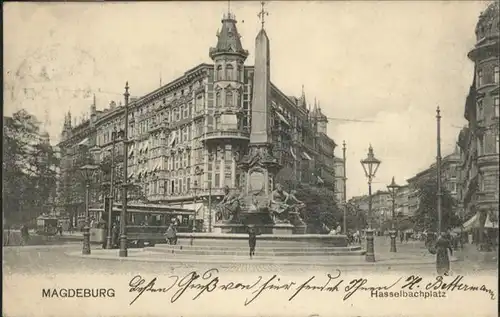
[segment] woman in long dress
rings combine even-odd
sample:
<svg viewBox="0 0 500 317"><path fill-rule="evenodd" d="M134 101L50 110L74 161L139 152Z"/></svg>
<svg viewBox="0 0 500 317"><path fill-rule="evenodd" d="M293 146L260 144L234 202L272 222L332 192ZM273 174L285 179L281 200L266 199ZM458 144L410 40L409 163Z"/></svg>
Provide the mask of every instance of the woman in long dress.
<svg viewBox="0 0 500 317"><path fill-rule="evenodd" d="M437 273L440 275L448 275L450 268L450 261L448 251L449 249L450 255L454 254L451 246L450 241L445 235L441 234L438 238L436 242L436 261Z"/></svg>

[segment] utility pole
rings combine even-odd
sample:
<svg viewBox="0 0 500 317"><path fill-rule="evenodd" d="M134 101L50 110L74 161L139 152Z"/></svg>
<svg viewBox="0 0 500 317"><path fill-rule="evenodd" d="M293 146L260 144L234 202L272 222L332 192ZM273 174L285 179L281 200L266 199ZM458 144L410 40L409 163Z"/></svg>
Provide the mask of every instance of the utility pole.
<svg viewBox="0 0 500 317"><path fill-rule="evenodd" d="M209 181L208 184L209 193L208 200L209 218L209 232L212 232L212 200L211 185L211 181Z"/></svg>
<svg viewBox="0 0 500 317"><path fill-rule="evenodd" d="M442 228L442 206L441 202L442 198L441 179L441 149L440 126L440 122L441 118L439 106L438 106L436 111L437 127L437 153L436 160L437 182L437 204L438 222L438 226L437 230L438 236L441 232Z"/></svg>

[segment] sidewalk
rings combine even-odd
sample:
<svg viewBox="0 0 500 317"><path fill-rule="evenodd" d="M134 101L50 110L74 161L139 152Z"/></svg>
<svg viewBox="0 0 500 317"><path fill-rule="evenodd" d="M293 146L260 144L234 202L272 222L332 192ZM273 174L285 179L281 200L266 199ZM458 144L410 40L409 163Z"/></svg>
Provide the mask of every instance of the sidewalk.
<svg viewBox="0 0 500 317"><path fill-rule="evenodd" d="M212 264L279 264L312 266L347 266L351 267L364 266L398 266L427 265L435 265L435 256L430 255L428 256L400 253L390 253L382 252L376 253L376 262L372 263L366 262L364 256L312 256L308 257L304 256L286 257L264 257L256 255L251 261L248 256L200 255L180 255L141 249L128 249L128 257L122 259L118 255L118 250L113 250L93 249L91 255L82 255L80 251L74 251L66 252L67 256L91 259L126 261L160 262L171 263L189 263ZM456 257L452 257L450 261L456 261Z"/></svg>

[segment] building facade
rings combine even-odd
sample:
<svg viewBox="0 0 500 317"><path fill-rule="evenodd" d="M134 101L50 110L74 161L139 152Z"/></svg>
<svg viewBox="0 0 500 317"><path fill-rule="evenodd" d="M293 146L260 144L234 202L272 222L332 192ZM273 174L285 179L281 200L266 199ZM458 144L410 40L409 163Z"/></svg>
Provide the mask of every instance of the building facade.
<svg viewBox="0 0 500 317"><path fill-rule="evenodd" d="M500 75L499 52L499 34L500 30L499 7L498 1L494 1L480 16L476 28L476 44L468 54L469 59L474 63L474 76L465 105L464 117L468 121L467 126L461 130L458 143L461 151L460 192L460 198L464 207L464 218L469 219L475 216L479 218L482 226L487 222L498 227L499 180L499 128L500 106L499 91Z"/></svg>
<svg viewBox="0 0 500 317"><path fill-rule="evenodd" d="M441 181L442 189L446 189L455 200L457 203L455 211L457 215L461 214L463 209L460 202L459 195L459 182L460 158L460 152L457 145L452 153L442 158L441 163ZM418 189L421 182L433 177L435 178L437 172L436 167L436 163L433 163L430 167L418 173L413 177L407 180L408 188L404 190L408 192L408 215L413 217L419 206Z"/></svg>
<svg viewBox="0 0 500 317"><path fill-rule="evenodd" d="M222 198L224 187L241 188L241 172L238 166L239 161L247 152L250 135L253 86L261 83L254 83L254 66L245 65L249 53L242 47L234 15L229 12L223 16L221 29L217 34L217 43L208 52L214 64L201 64L185 72L183 76L139 98L132 98L128 106L129 126L124 127L124 107L112 102L107 109L98 112L95 101L90 108L90 119L75 127L71 126L71 119L65 122L62 141L59 145L64 160L62 174L69 175L76 163L75 159L82 156L82 146L98 150L100 161L109 159L113 142L112 132L128 128L128 153L124 153L121 139L115 142L115 157L128 156L128 180L138 186L148 203L166 204L196 210L196 220L202 220L205 231L211 210L208 205L209 195L212 207ZM313 110L308 106L304 90L300 97L291 97L282 92L276 85L270 83L269 88L272 112L269 126L273 147L273 154L284 168L277 176L277 181L301 182L333 186L335 178L334 161L335 142L326 135L327 120L316 103ZM118 173L123 170L120 159L116 163ZM102 200L102 194L95 197L96 201ZM118 191L115 198L120 199Z"/></svg>

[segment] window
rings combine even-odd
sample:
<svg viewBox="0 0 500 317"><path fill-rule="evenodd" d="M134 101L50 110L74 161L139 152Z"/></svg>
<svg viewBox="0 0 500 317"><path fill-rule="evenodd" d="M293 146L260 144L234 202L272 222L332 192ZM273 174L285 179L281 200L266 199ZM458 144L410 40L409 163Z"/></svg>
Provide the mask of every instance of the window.
<svg viewBox="0 0 500 317"><path fill-rule="evenodd" d="M500 100L499 96L495 96L494 99L494 114L496 118L500 117Z"/></svg>
<svg viewBox="0 0 500 317"><path fill-rule="evenodd" d="M494 69L494 83L499 83L500 81L500 68L499 66L495 66Z"/></svg>
<svg viewBox="0 0 500 317"><path fill-rule="evenodd" d="M219 65L217 67L217 75L216 79L218 80L222 80L223 78L223 74L222 67L223 66Z"/></svg>
<svg viewBox="0 0 500 317"><path fill-rule="evenodd" d="M228 91L226 94L226 107L233 107L233 93L232 91Z"/></svg>
<svg viewBox="0 0 500 317"><path fill-rule="evenodd" d="M241 65L238 65L237 68L237 72L236 79L239 81L241 81L242 68Z"/></svg>
<svg viewBox="0 0 500 317"><path fill-rule="evenodd" d="M221 93L219 90L216 94L216 106L217 108L222 106L222 102Z"/></svg>
<svg viewBox="0 0 500 317"><path fill-rule="evenodd" d="M231 64L227 64L229 65L226 65L226 80L233 80L233 73L234 69L232 65Z"/></svg>
<svg viewBox="0 0 500 317"><path fill-rule="evenodd" d="M499 154L500 154L500 136L498 135L496 135L495 140L496 140L495 147L496 152L494 153Z"/></svg>
<svg viewBox="0 0 500 317"><path fill-rule="evenodd" d="M477 141L477 152L478 156L482 156L483 154L484 139L483 136L478 136Z"/></svg>
<svg viewBox="0 0 500 317"><path fill-rule="evenodd" d="M483 84L483 71L481 70L479 70L477 76L478 74L478 87L481 87Z"/></svg>
<svg viewBox="0 0 500 317"><path fill-rule="evenodd" d="M483 102L484 101L481 100L477 101L477 118L478 120L482 120L484 119Z"/></svg>

